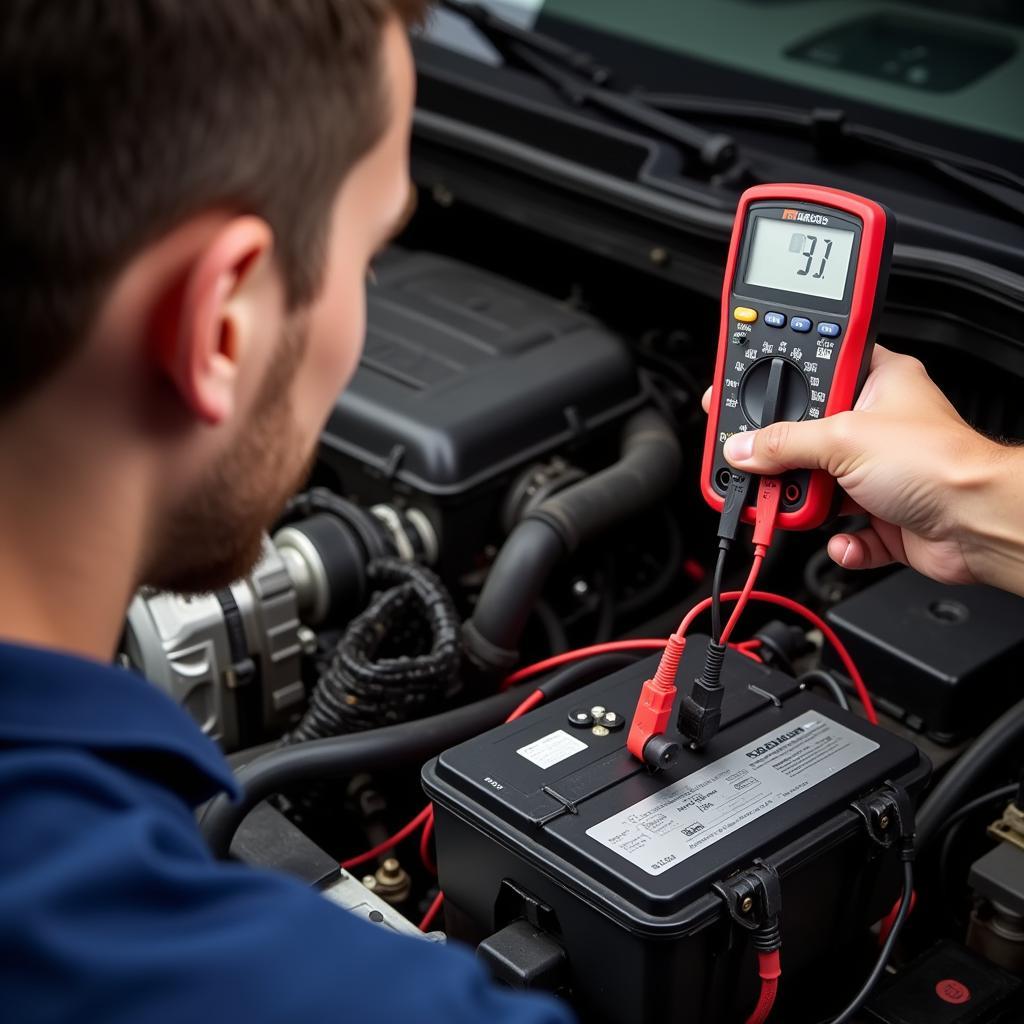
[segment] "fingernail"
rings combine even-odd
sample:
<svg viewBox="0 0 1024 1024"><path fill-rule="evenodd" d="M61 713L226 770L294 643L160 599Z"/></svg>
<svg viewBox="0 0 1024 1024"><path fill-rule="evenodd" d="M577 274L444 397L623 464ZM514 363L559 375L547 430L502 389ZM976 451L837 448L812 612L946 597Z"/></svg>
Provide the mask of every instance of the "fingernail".
<svg viewBox="0 0 1024 1024"><path fill-rule="evenodd" d="M727 459L732 463L747 461L752 457L754 445L754 434L750 432L741 432L732 435L725 443L724 452Z"/></svg>
<svg viewBox="0 0 1024 1024"><path fill-rule="evenodd" d="M852 541L847 541L847 543L841 559L841 565L845 567L847 564L853 548L854 546Z"/></svg>

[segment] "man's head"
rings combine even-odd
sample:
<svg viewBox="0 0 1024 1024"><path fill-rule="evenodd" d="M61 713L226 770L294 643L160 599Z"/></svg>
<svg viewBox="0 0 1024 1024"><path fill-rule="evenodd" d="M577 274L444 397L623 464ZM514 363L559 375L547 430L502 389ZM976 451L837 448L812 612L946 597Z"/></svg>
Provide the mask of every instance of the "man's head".
<svg viewBox="0 0 1024 1024"><path fill-rule="evenodd" d="M81 434L81 459L118 458L138 472L123 496L147 522L138 580L188 590L222 585L246 570L258 552L258 536L303 476L324 417L357 363L364 327L364 279L369 262L400 221L409 201L407 152L414 77L402 23L422 16L425 0L9 0L0 12L0 319L4 327L0 398L0 435L6 443L32 443L17 431L58 411L71 440Z"/></svg>

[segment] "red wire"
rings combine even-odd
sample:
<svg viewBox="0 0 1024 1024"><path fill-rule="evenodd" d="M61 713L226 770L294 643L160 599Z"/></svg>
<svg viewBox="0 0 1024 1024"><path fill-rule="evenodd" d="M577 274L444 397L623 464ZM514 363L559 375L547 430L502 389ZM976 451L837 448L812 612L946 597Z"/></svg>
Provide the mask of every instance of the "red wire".
<svg viewBox="0 0 1024 1024"><path fill-rule="evenodd" d="M426 869L433 875L437 876L437 869L430 851L430 843L434 828L434 819L433 808L431 804L430 813L428 816L420 838L419 850L421 861Z"/></svg>
<svg viewBox="0 0 1024 1024"><path fill-rule="evenodd" d="M786 609L802 617L821 632L837 652L847 674L852 680L868 721L878 725L878 718L863 678L842 641L827 623L809 608L790 598L763 591L751 590L747 600L772 604ZM667 646L667 640L644 639L621 641L595 645L563 653L520 669L508 677L503 684L503 689L559 666L577 661L596 654L622 650L659 650ZM697 618L711 606L711 598L706 598L692 608L683 619L678 632L684 633ZM722 602L734 601L741 597L742 592L732 591L721 594Z"/></svg>
<svg viewBox="0 0 1024 1024"><path fill-rule="evenodd" d="M439 891L419 925L419 930L425 932L429 931L432 924L440 911L444 901L444 893Z"/></svg>
<svg viewBox="0 0 1024 1024"><path fill-rule="evenodd" d="M428 804L415 818L392 836L368 851L342 862L342 867L348 869L358 866L391 849L414 833L420 826L424 826L420 841L419 850L421 859L427 869L436 875L436 868L430 856L429 844L434 828L434 813L432 804ZM515 708L511 714L506 718L506 722L514 721L531 710L544 700L545 694L540 690L535 690ZM426 931L443 904L443 893L439 893L420 926L421 930Z"/></svg>
<svg viewBox="0 0 1024 1024"><path fill-rule="evenodd" d="M752 590L749 595L749 600L772 604L786 609L799 615L820 631L837 652L847 674L851 678L868 721L877 725L878 717L863 679L844 644L832 628L819 616L810 609L793 599L768 592ZM711 606L711 598L706 598L691 609L683 619L678 632L684 632L697 617ZM737 600L743 592L731 591L722 594L720 599L724 602Z"/></svg>
<svg viewBox="0 0 1024 1024"><path fill-rule="evenodd" d="M758 1002L754 1010L747 1019L746 1024L764 1024L773 1009L777 994L778 986L778 979L762 979Z"/></svg>
<svg viewBox="0 0 1024 1024"><path fill-rule="evenodd" d="M432 808L429 804L414 819L392 836L370 850L342 862L342 868L350 869L372 860L391 849L414 833L419 827L423 825L432 814Z"/></svg>
<svg viewBox="0 0 1024 1024"><path fill-rule="evenodd" d="M621 651L638 650L662 650L668 642L664 639L635 639L609 642L585 647L553 656L520 669L510 675L503 681L501 689L505 690L523 681L550 670L594 655Z"/></svg>
<svg viewBox="0 0 1024 1024"><path fill-rule="evenodd" d="M773 1009L777 995L779 979L781 975L780 956L778 949L768 952L758 952L758 967L761 985L758 1001L754 1010L748 1018L745 1024L764 1024Z"/></svg>
<svg viewBox="0 0 1024 1024"><path fill-rule="evenodd" d="M886 916L880 923L878 939L878 946L884 946L897 917L902 899L902 894ZM916 905L917 899L916 890L912 890L910 907L908 911L908 915L913 912Z"/></svg>
<svg viewBox="0 0 1024 1024"><path fill-rule="evenodd" d="M761 569L765 556L765 550L759 549L755 552L749 574L738 599L735 607L720 637L720 642L725 645L738 623L748 602Z"/></svg>
<svg viewBox="0 0 1024 1024"><path fill-rule="evenodd" d="M514 721L526 714L544 700L545 695L543 691L536 689L526 699L522 701L510 715L506 719L506 723Z"/></svg>

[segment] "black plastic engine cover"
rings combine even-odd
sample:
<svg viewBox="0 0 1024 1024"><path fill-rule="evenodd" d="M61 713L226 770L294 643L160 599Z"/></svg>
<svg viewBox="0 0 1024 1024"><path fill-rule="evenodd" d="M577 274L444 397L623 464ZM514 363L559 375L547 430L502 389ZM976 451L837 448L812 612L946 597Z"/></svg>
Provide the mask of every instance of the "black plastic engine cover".
<svg viewBox="0 0 1024 1024"><path fill-rule="evenodd" d="M624 344L592 319L531 290L458 262L431 255L391 251L378 267L376 284L368 289L368 323L365 350L355 378L338 401L321 440L324 460L340 456L409 491L439 498L458 497L535 458L577 441L641 405L643 400L633 361Z"/></svg>

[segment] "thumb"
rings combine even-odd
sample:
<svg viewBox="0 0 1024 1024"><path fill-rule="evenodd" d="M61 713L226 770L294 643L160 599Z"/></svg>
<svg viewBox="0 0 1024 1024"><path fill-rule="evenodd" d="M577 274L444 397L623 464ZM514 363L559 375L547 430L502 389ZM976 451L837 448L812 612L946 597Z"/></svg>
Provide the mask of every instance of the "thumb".
<svg viewBox="0 0 1024 1024"><path fill-rule="evenodd" d="M849 446L848 413L842 413L817 421L781 421L759 430L734 434L726 442L724 450L725 457L735 468L764 475L774 475L789 469L829 469L830 465L838 464Z"/></svg>

